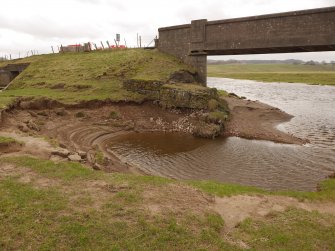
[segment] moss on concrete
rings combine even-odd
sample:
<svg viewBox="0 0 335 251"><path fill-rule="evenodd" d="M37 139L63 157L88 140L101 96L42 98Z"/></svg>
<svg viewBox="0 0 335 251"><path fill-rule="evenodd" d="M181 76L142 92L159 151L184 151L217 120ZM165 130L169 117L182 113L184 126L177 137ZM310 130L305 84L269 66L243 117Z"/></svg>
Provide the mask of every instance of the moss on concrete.
<svg viewBox="0 0 335 251"><path fill-rule="evenodd" d="M193 84L168 84L163 86L160 92L160 103L163 107L172 108L170 107L180 108L203 109L207 109L209 100L213 99L217 99L218 95L217 94L217 90L213 88L207 88L199 85Z"/></svg>

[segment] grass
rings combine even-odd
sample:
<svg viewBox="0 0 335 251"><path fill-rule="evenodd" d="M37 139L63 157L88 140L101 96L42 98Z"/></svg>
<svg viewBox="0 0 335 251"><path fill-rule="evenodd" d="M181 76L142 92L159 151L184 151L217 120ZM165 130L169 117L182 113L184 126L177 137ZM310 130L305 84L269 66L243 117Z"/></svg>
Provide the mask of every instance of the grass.
<svg viewBox="0 0 335 251"><path fill-rule="evenodd" d="M162 215L153 215L144 209L143 191L162 189L172 183L186 185L193 186L208 194L219 196L231 196L241 194L276 194L256 188L205 181L177 181L165 178L115 173L111 174L94 171L78 163L56 163L25 156L1 158L0 163L8 163L17 167L17 175L0 178L0 249L7 250L29 248L33 250L80 250L84 249L105 250L240 250L239 246L227 241L222 231L225 224L220 215L210 211L202 216L188 211L181 213L166 212ZM335 217L296 209L290 209L281 213L273 213L261 219L247 219L232 231L229 238L234 242L242 241L253 250L333 250L335 238ZM335 181L330 179L322 185L325 192L305 193L304 199L317 199L334 201ZM35 175L28 182L22 183L22 178L26 173ZM104 184L99 190L89 190L90 184ZM39 186L38 180L46 180L47 186ZM21 168L27 168L31 171L24 170L20 172ZM109 190L123 186L123 189ZM296 197L296 193L286 195Z"/></svg>
<svg viewBox="0 0 335 251"><path fill-rule="evenodd" d="M146 97L137 93L127 91L121 88L124 80L133 78L147 80L166 81L173 72L185 69L192 70L192 69L171 56L155 51L147 51L140 49L126 49L128 50L108 51L96 51L89 53L77 53L53 54L34 56L12 62L8 61L5 63L30 63L29 67L13 81L9 89L0 94L0 108L6 106L18 97L47 97L65 103L77 103L81 101L96 100L131 101L140 102Z"/></svg>
<svg viewBox="0 0 335 251"><path fill-rule="evenodd" d="M283 213L274 213L269 215L263 220L257 220L247 219L239 225L238 231L234 234L236 238L245 241L254 250L326 250L335 250L334 242L335 238L335 217L328 215L322 215L316 212L307 212L303 210L291 209Z"/></svg>
<svg viewBox="0 0 335 251"><path fill-rule="evenodd" d="M208 77L220 77L236 79L244 79L268 82L279 82L302 83L310 84L331 85L335 85L335 66L327 65L301 65L279 64L225 64L221 65L208 65Z"/></svg>
<svg viewBox="0 0 335 251"><path fill-rule="evenodd" d="M14 139L13 138L0 136L0 145L4 144L6 145L18 142Z"/></svg>
<svg viewBox="0 0 335 251"><path fill-rule="evenodd" d="M23 167L28 168L42 177L57 181L57 185L46 188L37 187L32 183L24 184L19 181L19 175L15 177L0 179L0 247L5 250L29 248L35 250L135 250L190 250L223 249L236 250L238 249L223 241L220 232L225 224L220 216L212 213L201 216L190 214L180 215L168 214L164 216L153 216L143 209L141 191L152 186L164 186L169 183L166 179L155 177L132 176L121 174L107 174L100 172L95 172L76 163L55 163L27 157L13 157L0 160L15 165L19 168ZM105 195L88 193L84 182L98 182L100 181L106 182L110 188L127 182L127 189ZM94 207L94 201L99 201L101 208Z"/></svg>

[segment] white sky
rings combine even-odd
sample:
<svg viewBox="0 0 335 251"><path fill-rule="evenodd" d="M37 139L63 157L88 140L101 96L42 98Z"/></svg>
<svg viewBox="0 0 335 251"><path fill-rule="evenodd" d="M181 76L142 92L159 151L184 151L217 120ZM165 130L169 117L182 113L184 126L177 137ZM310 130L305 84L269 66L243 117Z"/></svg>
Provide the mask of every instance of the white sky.
<svg viewBox="0 0 335 251"><path fill-rule="evenodd" d="M136 46L136 33L142 35L145 46L157 35L159 27L188 23L192 20L205 18L211 20L257 15L305 9L335 6L335 0L205 0L171 0L165 1L149 0L46 0L2 0L0 7L0 57L6 54L12 54L12 57L17 57L19 53L24 56L28 50L37 50L41 53L51 53L51 45L56 47L61 44L65 45L85 42L89 41L97 43L114 40L116 32L121 34L121 40L127 39L127 46ZM230 58L245 59L281 59L294 58L306 60L335 60L335 52L325 52L321 53L308 53L238 56L213 57L217 59L226 59Z"/></svg>

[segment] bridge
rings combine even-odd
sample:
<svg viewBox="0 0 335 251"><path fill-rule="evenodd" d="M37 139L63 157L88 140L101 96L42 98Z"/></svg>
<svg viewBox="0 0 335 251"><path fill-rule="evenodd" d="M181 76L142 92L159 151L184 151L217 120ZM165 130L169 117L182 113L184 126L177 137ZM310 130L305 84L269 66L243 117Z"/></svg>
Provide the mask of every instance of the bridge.
<svg viewBox="0 0 335 251"><path fill-rule="evenodd" d="M335 51L335 7L322 8L306 10L282 13L241 18L212 21L208 21L205 19L193 21L189 24L160 28L159 31L159 39L156 45L160 51L176 56L186 63L193 66L197 69L199 76L199 81L206 86L207 70L207 55L230 55L283 53L302 52Z"/></svg>
<svg viewBox="0 0 335 251"><path fill-rule="evenodd" d="M0 91L7 88L7 87L13 79L14 79L23 71L29 66L29 63L21 63L19 64L8 64L8 65L4 67L0 67Z"/></svg>

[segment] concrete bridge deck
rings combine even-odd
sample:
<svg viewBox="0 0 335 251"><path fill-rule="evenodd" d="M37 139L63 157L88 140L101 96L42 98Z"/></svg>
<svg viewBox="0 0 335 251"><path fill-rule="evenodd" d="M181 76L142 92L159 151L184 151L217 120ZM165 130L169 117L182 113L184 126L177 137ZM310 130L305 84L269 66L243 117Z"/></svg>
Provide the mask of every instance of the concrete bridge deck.
<svg viewBox="0 0 335 251"><path fill-rule="evenodd" d="M194 20L190 24L167 27L159 29L159 34L158 49L163 52L176 56L186 63L194 66L198 71L202 83L206 84L207 66L207 55L230 55L253 54L285 53L300 52L331 51L335 51L335 7L323 8L265 15L215 21L199 20Z"/></svg>

